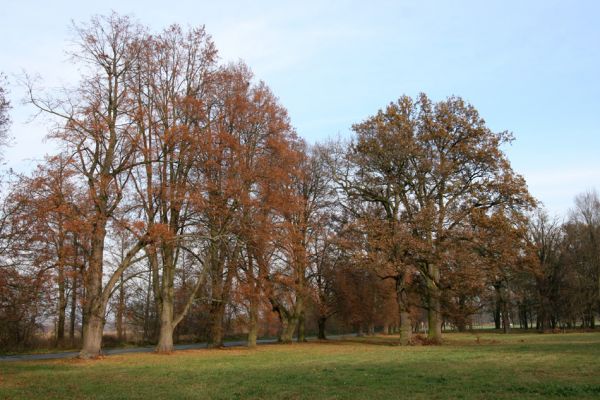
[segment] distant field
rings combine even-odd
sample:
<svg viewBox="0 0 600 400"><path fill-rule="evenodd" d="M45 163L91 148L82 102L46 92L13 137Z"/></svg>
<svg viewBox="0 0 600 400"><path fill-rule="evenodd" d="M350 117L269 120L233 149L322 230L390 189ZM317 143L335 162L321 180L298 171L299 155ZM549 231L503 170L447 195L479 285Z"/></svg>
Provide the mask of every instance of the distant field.
<svg viewBox="0 0 600 400"><path fill-rule="evenodd" d="M97 361L64 360L60 361L7 363L0 364L0 399L88 399L147 399L152 398L205 399L377 399L406 398L427 399L472 398L476 399L559 398L600 399L600 333L538 334L510 334L483 333L478 336L471 334L447 334L444 346L399 347L394 338L386 337L351 339L321 343L264 346L257 349L193 350L166 356L143 354L111 356Z"/></svg>

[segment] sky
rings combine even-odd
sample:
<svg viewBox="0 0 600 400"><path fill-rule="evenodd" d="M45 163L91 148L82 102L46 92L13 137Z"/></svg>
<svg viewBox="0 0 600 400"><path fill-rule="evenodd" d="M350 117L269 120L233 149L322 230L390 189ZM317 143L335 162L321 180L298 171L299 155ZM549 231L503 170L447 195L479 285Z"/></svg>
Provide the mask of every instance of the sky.
<svg viewBox="0 0 600 400"><path fill-rule="evenodd" d="M51 89L77 82L78 71L65 54L72 38L72 23L86 22L94 15L115 12L131 16L156 32L174 23L184 26L204 25L213 38L223 62L245 61L258 78L266 82L287 109L298 134L312 143L339 136L350 137L352 124L360 122L403 95L415 96L422 91L437 102L451 95L461 96L477 108L493 131L512 131L517 140L505 148L514 170L525 177L531 193L555 216L566 216L576 194L600 187L600 1L506 0L471 1L413 0L383 1L201 1L61 1L3 0L0 17L0 70L8 77L12 110L14 144L4 151L5 167L24 172L32 169L43 156L53 152L54 144L44 140L49 122L41 118L32 119L36 110L22 102L25 94L20 82L24 73L39 77L44 86Z"/></svg>

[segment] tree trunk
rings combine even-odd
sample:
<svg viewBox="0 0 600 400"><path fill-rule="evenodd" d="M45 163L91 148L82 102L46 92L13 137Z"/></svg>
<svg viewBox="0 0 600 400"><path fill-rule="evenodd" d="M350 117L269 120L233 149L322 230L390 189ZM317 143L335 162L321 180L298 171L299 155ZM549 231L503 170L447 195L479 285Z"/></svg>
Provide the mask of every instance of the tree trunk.
<svg viewBox="0 0 600 400"><path fill-rule="evenodd" d="M428 337L432 342L441 343L442 339L442 322L440 298L440 292L438 284L439 282L439 268L434 264L428 264L428 273L426 277L428 306L428 324L429 328L428 333Z"/></svg>
<svg viewBox="0 0 600 400"><path fill-rule="evenodd" d="M173 352L174 348L173 343L173 334L174 330L173 321L173 302L169 303L163 303L161 310L160 321L159 340L155 351L158 353L169 353Z"/></svg>
<svg viewBox="0 0 600 400"><path fill-rule="evenodd" d="M496 330L500 330L502 326L501 323L501 316L500 305L498 304L496 304L496 308L494 314L494 318L495 328Z"/></svg>
<svg viewBox="0 0 600 400"><path fill-rule="evenodd" d="M510 321L509 314L508 305L506 301L504 301L502 307L502 322L503 332L505 333L509 333L510 331Z"/></svg>
<svg viewBox="0 0 600 400"><path fill-rule="evenodd" d="M58 314L56 334L56 344L61 345L64 341L65 328L66 316L66 311L67 303L66 296L64 265L60 261L58 268L58 306Z"/></svg>
<svg viewBox="0 0 600 400"><path fill-rule="evenodd" d="M83 341L82 348L79 354L79 358L86 359L95 358L100 356L101 345L104 325L104 319L93 312L86 315L83 326Z"/></svg>
<svg viewBox="0 0 600 400"><path fill-rule="evenodd" d="M225 311L225 307L229 298L229 294L235 271L236 259L238 255L238 248L232 249L228 248L227 243L221 242L218 247L214 244L211 247L211 253L210 257L211 261L211 276L212 300L210 309L209 342L208 346L211 348L218 348L223 346L223 341L224 331L223 326ZM229 254L233 258L228 261L228 267L225 272L226 258Z"/></svg>
<svg viewBox="0 0 600 400"><path fill-rule="evenodd" d="M326 340L326 331L325 333L326 322L327 318L323 317L319 317L317 323L318 321L318 339L321 340Z"/></svg>
<svg viewBox="0 0 600 400"><path fill-rule="evenodd" d="M163 271L163 284L160 292L158 308L160 313L159 320L159 338L156 350L157 353L170 353L174 351L173 342L173 337L174 327L173 323L174 311L174 303L173 299L174 295L173 286L169 283L173 281L168 276L174 271L170 271L167 267Z"/></svg>
<svg viewBox="0 0 600 400"><path fill-rule="evenodd" d="M83 325L83 346L79 356L82 358L90 358L100 355L102 337L105 320L104 318L108 302L113 289L120 278L125 268L127 268L132 259L143 246L141 241L134 247L130 250L125 258L110 277L105 287L103 284L103 274L102 270L106 219L101 227L95 227L93 236L88 268L84 275L84 287L85 291L84 300Z"/></svg>
<svg viewBox="0 0 600 400"><path fill-rule="evenodd" d="M174 313L174 285L175 261L172 246L163 245L162 250L163 257L162 274L160 284L158 288L155 285L155 290L158 290L157 301L159 316L159 338L156 352L161 353L169 353L173 351ZM159 265L158 258L156 252L149 252L149 259L153 269L158 271Z"/></svg>
<svg viewBox="0 0 600 400"><path fill-rule="evenodd" d="M250 348L254 348L257 346L258 326L258 309L257 305L252 304L249 314L248 334L247 339L247 346Z"/></svg>
<svg viewBox="0 0 600 400"><path fill-rule="evenodd" d="M125 303L125 294L124 281L123 276L121 276L119 289L119 293L117 309L116 322L117 337L119 342L123 342L125 340L124 325Z"/></svg>
<svg viewBox="0 0 600 400"><path fill-rule="evenodd" d="M143 337L145 341L151 341L155 336L154 323L154 319L152 311L153 306L155 311L157 308L157 304L151 302L152 298L153 289L154 283L154 275L151 270L148 275L148 284L146 288L146 293L144 305L144 318L143 333Z"/></svg>
<svg viewBox="0 0 600 400"><path fill-rule="evenodd" d="M72 279L71 305L70 316L70 327L69 334L71 345L74 345L75 337L76 318L77 304L77 293L78 287L77 283L78 279L77 275L74 275Z"/></svg>
<svg viewBox="0 0 600 400"><path fill-rule="evenodd" d="M412 323L409 311L408 296L405 288L404 281L404 276L399 276L396 280L396 288L397 300L400 317L400 345L407 345L411 344L412 340Z"/></svg>
<svg viewBox="0 0 600 400"><path fill-rule="evenodd" d="M297 327L298 323L298 316L292 315L286 319L283 325L282 332L280 336L280 343L291 343L293 339L293 335Z"/></svg>
<svg viewBox="0 0 600 400"><path fill-rule="evenodd" d="M547 318L545 314L545 308L543 305L538 308L538 311L536 319L536 328L539 332L543 332L545 324L545 322Z"/></svg>
<svg viewBox="0 0 600 400"><path fill-rule="evenodd" d="M213 348L219 348L223 346L223 331L224 305L222 301L217 300L212 303L210 314L210 322L208 343L208 347Z"/></svg>
<svg viewBox="0 0 600 400"><path fill-rule="evenodd" d="M358 327L357 336L360 337L364 336L364 333L362 321L361 323L359 323Z"/></svg>
<svg viewBox="0 0 600 400"><path fill-rule="evenodd" d="M300 342L306 342L305 329L305 319L304 312L302 312L299 317L298 320L298 328L297 341Z"/></svg>
<svg viewBox="0 0 600 400"><path fill-rule="evenodd" d="M79 358L86 359L98 357L101 351L101 346L104 324L104 311L101 305L101 300L89 296L86 300L87 302L84 307L82 326L82 334L83 338L82 348L79 354Z"/></svg>
<svg viewBox="0 0 600 400"><path fill-rule="evenodd" d="M407 310L400 310L400 345L410 345L412 341L412 325L410 315Z"/></svg>
<svg viewBox="0 0 600 400"><path fill-rule="evenodd" d="M84 300L82 330L83 339L82 348L79 355L80 358L94 358L100 356L102 337L103 333L105 308L102 297L103 277L103 266L104 244L106 233L106 227L107 221L104 216L96 216L91 239L91 245L89 261L87 270L83 273L84 291Z"/></svg>
<svg viewBox="0 0 600 400"><path fill-rule="evenodd" d="M291 311L286 309L283 305L279 304L272 299L271 302L274 306L273 310L277 311L282 325L282 329L278 340L283 343L291 343L295 332L298 327L301 317L304 313L303 298L298 296L295 303L292 307Z"/></svg>

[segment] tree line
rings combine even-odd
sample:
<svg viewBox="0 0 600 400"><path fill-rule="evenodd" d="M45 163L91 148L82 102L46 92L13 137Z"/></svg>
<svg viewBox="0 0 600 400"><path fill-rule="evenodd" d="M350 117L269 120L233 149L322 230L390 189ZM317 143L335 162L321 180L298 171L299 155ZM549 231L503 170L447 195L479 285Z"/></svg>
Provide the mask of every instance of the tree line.
<svg viewBox="0 0 600 400"><path fill-rule="evenodd" d="M548 217L528 192L524 178L513 171L501 147L513 140L509 132L492 132L474 107L457 96L433 103L424 93L415 98L404 96L353 127L353 138L309 145L296 134L285 109L264 82L257 81L245 63L221 64L213 41L203 27L185 29L175 24L156 34L128 17L112 14L74 25L76 48L71 55L82 71L77 83L60 91L42 91L34 80L27 80L28 102L49 120L49 138L59 145L60 152L48 156L32 173L7 176L3 191L0 221L0 348L32 346L45 327L53 325L53 342L58 345L78 344L83 359L100 355L106 322L115 328L117 338L155 343L157 352L172 352L174 342L191 337L204 339L217 348L228 334L244 334L252 347L260 335L277 335L282 342L305 339L307 326L324 340L328 324L342 330L398 332L403 345L423 339L413 334L426 328L429 342L441 343L443 327L465 330L472 326L474 316L487 312L498 328L508 330L514 323L543 330L580 326L593 328L600 308L600 254L598 246L600 203L593 192L578 197L572 215L562 224ZM0 85L0 134L6 143L10 106Z"/></svg>

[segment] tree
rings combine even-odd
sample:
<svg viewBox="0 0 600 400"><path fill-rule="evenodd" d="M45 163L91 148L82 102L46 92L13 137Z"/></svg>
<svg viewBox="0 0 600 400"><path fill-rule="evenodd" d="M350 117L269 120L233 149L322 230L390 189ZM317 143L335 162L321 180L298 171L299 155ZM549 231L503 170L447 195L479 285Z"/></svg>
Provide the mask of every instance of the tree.
<svg viewBox="0 0 600 400"><path fill-rule="evenodd" d="M575 270L579 281L576 283L578 298L576 302L580 306L582 323L583 327L595 328L595 316L600 310L600 200L595 190L577 195L575 199L575 207L571 212L569 220L565 225L567 250L565 254L565 261Z"/></svg>
<svg viewBox="0 0 600 400"><path fill-rule="evenodd" d="M234 230L242 246L240 255L242 259L240 263L237 276L239 287L242 291L243 302L248 312L248 346L252 347L256 345L260 309L266 305L265 297L270 297L272 287L268 281L279 246L285 236L283 215L295 204L294 197L287 189L294 177L298 175L298 162L302 155L297 149L297 139L289 121L286 111L263 82L253 85L248 82L238 86L244 90L239 93L236 107L231 110L235 116L234 142L239 146L236 173L239 177L236 212L238 217Z"/></svg>
<svg viewBox="0 0 600 400"><path fill-rule="evenodd" d="M523 178L513 172L500 146L512 140L508 132L494 133L487 127L475 108L456 96L434 104L422 93L415 101L405 96L353 128L357 136L346 157L352 168L342 183L349 196L379 205L384 210L386 218L392 226L391 233L400 229L409 234L404 243L398 242L394 248L402 255L399 259L415 268L424 281L425 306L428 312L430 340L440 341L442 321L441 299L444 289L442 285L442 264L449 247L462 239L464 231L472 221L471 216L476 210L490 210L501 205L508 207L526 207L533 202L527 191Z"/></svg>
<svg viewBox="0 0 600 400"><path fill-rule="evenodd" d="M41 329L41 322L45 319L51 317L53 288L51 268L40 268L34 263L35 247L31 246L28 239L34 235L29 234L29 220L22 217L30 214L31 209L18 200L18 194L10 193L2 202L2 214L0 220L0 241L2 257L0 267L0 347L4 349L30 346Z"/></svg>
<svg viewBox="0 0 600 400"><path fill-rule="evenodd" d="M191 246L182 246L185 235L190 236L189 216L199 202L197 180L193 179L194 171L198 170L201 142L210 129L210 108L214 101L214 83L216 51L210 38L202 27L185 32L178 26L174 25L158 35L146 38L143 42L144 51L133 61L137 73L129 75L135 104L135 126L140 135L139 150L139 167L134 170L133 179L137 196L136 203L140 205L145 216L147 228L155 241L145 249L152 272L154 295L159 313L160 328L157 351L167 353L173 351L173 332L185 315L204 279L200 274L182 310L177 313L174 307L174 289L177 265L182 251L190 251Z"/></svg>
<svg viewBox="0 0 600 400"><path fill-rule="evenodd" d="M538 209L529 221L529 241L535 252L537 264L533 276L538 297L536 311L537 319L536 324L538 330L543 331L548 328L556 328L560 320L564 317L561 312L563 299L560 294L561 288L565 286L566 272L561 261L561 255L563 236L561 225L557 219L551 219L543 209Z"/></svg>
<svg viewBox="0 0 600 400"><path fill-rule="evenodd" d="M294 333L298 328L298 340L303 341L306 308L312 294L311 281L311 271L318 260L321 242L326 231L322 230L325 221L327 209L331 200L329 178L326 169L325 157L319 148L306 149L304 144L300 144L297 151L300 157L290 181L283 190L287 192L288 207L282 213L282 224L283 232L280 251L286 265L274 272L270 280L274 289L270 298L274 310L279 314L283 327L280 338L281 342L290 342Z"/></svg>
<svg viewBox="0 0 600 400"><path fill-rule="evenodd" d="M62 156L48 158L30 177L20 176L16 188L9 197L16 211L13 213L14 223L22 224L25 228L18 234L18 241L13 242L13 250L19 253L21 259L38 271L53 275L56 286L56 344L63 344L65 339L67 292L69 288L73 290L79 277L79 261L77 255L78 218L76 210L82 206L80 202L82 196L73 180L74 171L67 158Z"/></svg>
<svg viewBox="0 0 600 400"><path fill-rule="evenodd" d="M0 73L0 146L4 146L8 144L9 137L8 136L8 132L11 122L9 114L11 107L10 101L7 97L8 93L6 88L7 84L6 78L4 74Z"/></svg>
<svg viewBox="0 0 600 400"><path fill-rule="evenodd" d="M112 290L119 280L122 273L131 263L135 256L148 242L145 232L137 230L138 239L128 251L123 261L112 271L107 282L103 282L105 270L104 253L107 233L111 223L119 225L133 225L119 209L130 180L140 134L132 125L131 117L133 113L128 74L132 73L133 61L140 51L139 40L142 29L128 18L112 14L107 17L93 17L89 25L75 26L79 50L72 56L88 68L77 89L70 91L67 98L54 98L37 96L30 85L31 102L42 111L56 117L60 122L50 136L64 146L66 154L70 154L73 165L82 181L87 186L88 200L92 207L86 213L84 220L88 228L86 239L87 243L86 266L83 279L85 296L83 300L83 342L80 357L84 358L97 357L100 352L106 309Z"/></svg>

